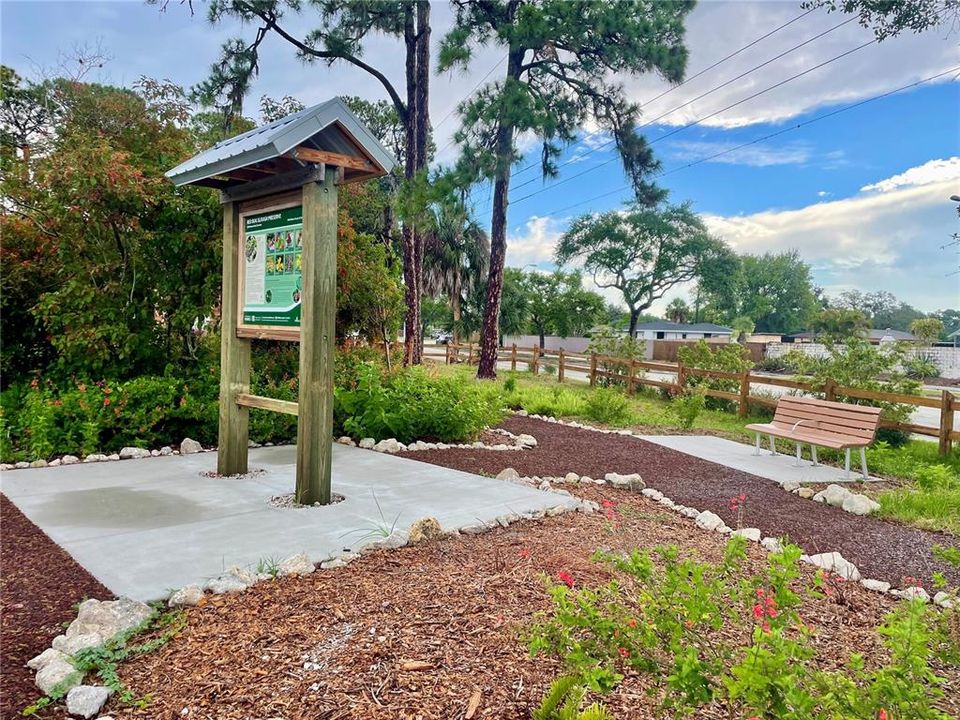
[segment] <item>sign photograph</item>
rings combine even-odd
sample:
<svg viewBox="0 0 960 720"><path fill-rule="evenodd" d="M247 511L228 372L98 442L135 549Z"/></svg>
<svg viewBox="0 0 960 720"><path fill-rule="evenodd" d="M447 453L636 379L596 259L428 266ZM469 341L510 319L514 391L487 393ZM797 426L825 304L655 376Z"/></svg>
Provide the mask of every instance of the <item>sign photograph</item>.
<svg viewBox="0 0 960 720"><path fill-rule="evenodd" d="M240 255L242 284L241 305L241 326L299 328L301 314L303 230L302 205L254 213L243 216L241 227L241 251Z"/></svg>

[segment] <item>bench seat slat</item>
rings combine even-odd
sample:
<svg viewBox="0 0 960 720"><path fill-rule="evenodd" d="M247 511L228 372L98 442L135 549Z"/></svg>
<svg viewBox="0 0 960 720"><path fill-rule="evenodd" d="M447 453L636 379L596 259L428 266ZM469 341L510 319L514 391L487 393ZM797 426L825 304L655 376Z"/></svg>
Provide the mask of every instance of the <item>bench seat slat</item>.
<svg viewBox="0 0 960 720"><path fill-rule="evenodd" d="M836 449L856 448L868 445L874 438L880 417L880 409L876 408L794 396L785 396L778 400L773 420L768 423L757 423L746 426L748 430L798 442Z"/></svg>
<svg viewBox="0 0 960 720"><path fill-rule="evenodd" d="M781 415L774 418L775 422L791 427L797 426L800 429L811 430L815 429L823 431L843 433L859 437L872 438L874 434L875 426L868 428L861 428L849 425L839 422L834 422L826 419L787 417Z"/></svg>

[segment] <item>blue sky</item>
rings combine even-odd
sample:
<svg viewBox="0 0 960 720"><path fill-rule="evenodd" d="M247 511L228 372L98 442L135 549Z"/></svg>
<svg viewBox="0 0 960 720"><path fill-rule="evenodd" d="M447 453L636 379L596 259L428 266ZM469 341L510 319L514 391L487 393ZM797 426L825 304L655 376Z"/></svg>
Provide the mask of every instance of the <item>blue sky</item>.
<svg viewBox="0 0 960 720"><path fill-rule="evenodd" d="M668 173L661 180L674 201L691 201L716 233L741 252L777 252L796 248L814 268L814 280L832 294L844 289L887 290L925 310L960 306L960 275L947 276L960 262L956 253L939 249L959 227L949 196L960 192L960 88L955 73L912 90L873 102L690 168L668 171L960 65L959 35L940 30L872 45L666 138L662 136L870 40L873 35L853 22L831 30L846 18L816 10L690 82L649 103L669 87L655 77L621 78L631 97L643 104L646 120L659 119L644 130ZM142 75L164 78L189 86L204 78L222 40L239 33L249 39L253 29L231 24L212 28L205 20L203 0L195 0L196 16L173 0L165 13L139 2L2 2L1 60L29 76L54 73L74 46L99 44L111 59L89 79L128 85ZM607 138L585 127L583 140L570 148L559 181L606 162L602 167L567 182L541 182L531 170L515 175L509 219L508 264L550 268L553 245L576 214L616 208L629 196L620 168L608 149L594 149ZM804 12L792 2L702 2L688 21L689 76ZM254 118L260 95L293 95L308 103L339 94L357 94L373 99L384 97L382 87L361 72L342 67L304 66L280 40L267 40L260 73L246 110ZM478 53L468 74L435 77L430 94L440 161L451 161L457 149L446 146L458 120L448 112L493 68L492 80L502 72L502 50L487 47ZM401 83L402 63L398 44L385 38L370 44L365 58ZM696 101L699 95L824 31L826 35ZM447 3L434 3L434 41L451 23ZM478 216L488 218L486 190L475 192ZM527 137L520 140L535 160L536 147ZM290 27L309 26L306 20L291 18Z"/></svg>

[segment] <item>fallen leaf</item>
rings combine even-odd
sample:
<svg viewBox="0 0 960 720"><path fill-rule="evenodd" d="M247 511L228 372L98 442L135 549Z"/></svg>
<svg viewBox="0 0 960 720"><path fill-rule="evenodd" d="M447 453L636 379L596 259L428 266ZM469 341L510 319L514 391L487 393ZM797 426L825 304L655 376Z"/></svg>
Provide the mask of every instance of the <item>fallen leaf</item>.
<svg viewBox="0 0 960 720"><path fill-rule="evenodd" d="M413 660L401 661L400 668L403 671L420 671L432 669L434 668L434 664L426 661Z"/></svg>
<svg viewBox="0 0 960 720"><path fill-rule="evenodd" d="M474 716L480 704L481 698L481 691L478 687L472 695L468 703L467 709L464 718L467 720L471 720Z"/></svg>

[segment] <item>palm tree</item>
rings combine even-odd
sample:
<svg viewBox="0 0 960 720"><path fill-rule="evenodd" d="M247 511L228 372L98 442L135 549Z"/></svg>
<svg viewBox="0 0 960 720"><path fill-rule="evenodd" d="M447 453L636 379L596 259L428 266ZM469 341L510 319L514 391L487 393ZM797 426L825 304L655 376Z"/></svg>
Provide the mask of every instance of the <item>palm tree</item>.
<svg viewBox="0 0 960 720"><path fill-rule="evenodd" d="M457 342L461 328L462 304L473 290L481 283L487 272L490 253L489 237L472 216L464 201L460 198L439 203L434 208L432 225L425 237L423 266L424 272L424 291L433 298L444 295L450 299L453 321L453 341Z"/></svg>
<svg viewBox="0 0 960 720"><path fill-rule="evenodd" d="M665 310L665 318L670 321L677 323L686 323L690 315L690 309L686 302L681 298L674 298L667 306Z"/></svg>

